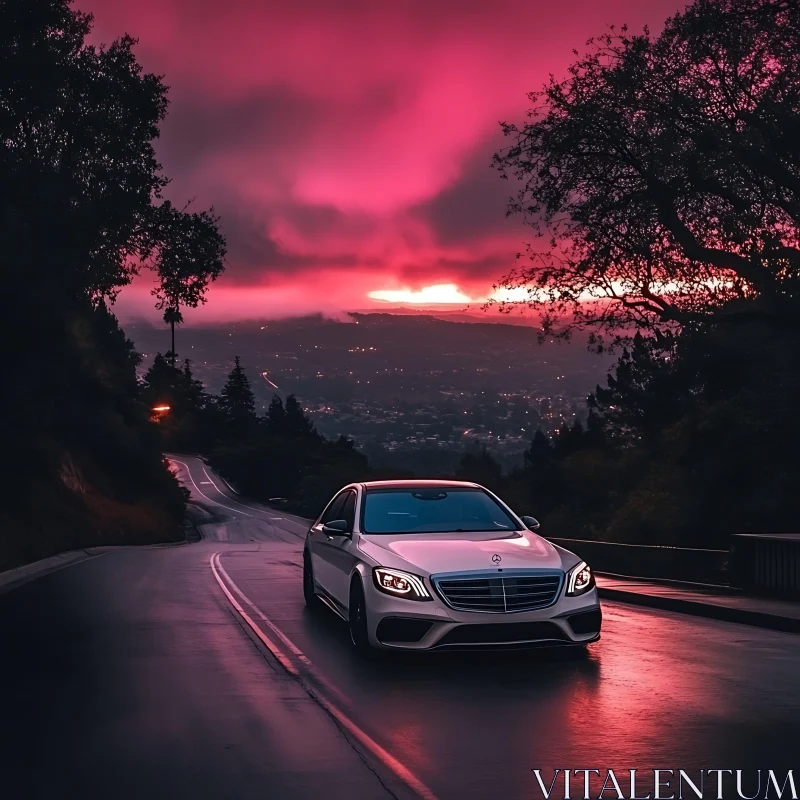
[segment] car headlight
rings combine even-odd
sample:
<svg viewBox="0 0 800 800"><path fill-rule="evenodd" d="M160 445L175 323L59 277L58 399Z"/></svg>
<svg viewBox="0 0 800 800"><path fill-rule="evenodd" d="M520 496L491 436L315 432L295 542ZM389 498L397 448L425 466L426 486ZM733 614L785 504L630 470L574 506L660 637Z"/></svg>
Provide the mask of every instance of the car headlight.
<svg viewBox="0 0 800 800"><path fill-rule="evenodd" d="M585 562L581 562L568 573L566 595L569 596L578 596L587 592L595 586L595 580L592 572L589 566Z"/></svg>
<svg viewBox="0 0 800 800"><path fill-rule="evenodd" d="M374 583L379 590L390 595L407 599L420 601L433 600L425 586L422 578L418 576L398 570L387 568L374 568L373 573Z"/></svg>

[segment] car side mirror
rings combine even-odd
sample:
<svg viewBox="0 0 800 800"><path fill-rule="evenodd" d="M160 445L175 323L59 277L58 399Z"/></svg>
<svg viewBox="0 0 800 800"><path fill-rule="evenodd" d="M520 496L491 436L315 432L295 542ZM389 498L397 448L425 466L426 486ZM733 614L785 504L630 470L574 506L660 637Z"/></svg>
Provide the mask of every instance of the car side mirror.
<svg viewBox="0 0 800 800"><path fill-rule="evenodd" d="M329 536L346 536L350 534L349 526L347 521L342 519L338 519L323 524L322 529L323 533Z"/></svg>
<svg viewBox="0 0 800 800"><path fill-rule="evenodd" d="M540 524L538 520L532 516L527 515L520 517L522 521L529 530L536 531L540 529Z"/></svg>

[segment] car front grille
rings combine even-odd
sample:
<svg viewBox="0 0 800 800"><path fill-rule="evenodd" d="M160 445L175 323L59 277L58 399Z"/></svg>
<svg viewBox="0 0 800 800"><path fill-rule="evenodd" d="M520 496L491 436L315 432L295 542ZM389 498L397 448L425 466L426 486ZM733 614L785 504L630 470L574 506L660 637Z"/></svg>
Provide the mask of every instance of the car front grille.
<svg viewBox="0 0 800 800"><path fill-rule="evenodd" d="M563 580L563 572L522 572L514 570L504 574L493 573L489 575L472 573L461 575L433 576L433 583L445 602L455 610L474 611L490 613L507 613L528 611L545 608L553 604L558 597Z"/></svg>

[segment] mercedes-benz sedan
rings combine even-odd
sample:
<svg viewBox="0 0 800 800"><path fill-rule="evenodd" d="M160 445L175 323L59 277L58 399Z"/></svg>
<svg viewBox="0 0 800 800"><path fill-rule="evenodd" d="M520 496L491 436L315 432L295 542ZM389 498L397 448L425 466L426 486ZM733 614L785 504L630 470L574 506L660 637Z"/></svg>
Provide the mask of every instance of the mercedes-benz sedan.
<svg viewBox="0 0 800 800"><path fill-rule="evenodd" d="M306 603L315 608L322 602L348 622L353 643L359 650L382 649L436 650L461 648L560 645L582 646L599 639L602 617L594 578L588 565L574 554L551 543L534 532L539 526L533 517L519 517L490 491L474 483L441 481L382 481L352 484L337 493L307 533L303 562L303 586Z"/></svg>

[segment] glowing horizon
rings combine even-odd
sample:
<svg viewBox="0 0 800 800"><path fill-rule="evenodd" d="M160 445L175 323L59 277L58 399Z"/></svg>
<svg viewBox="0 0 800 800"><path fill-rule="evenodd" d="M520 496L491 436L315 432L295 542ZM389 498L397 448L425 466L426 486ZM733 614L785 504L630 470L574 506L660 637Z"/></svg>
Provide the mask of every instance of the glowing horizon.
<svg viewBox="0 0 800 800"><path fill-rule="evenodd" d="M191 196L198 208L214 205L229 246L227 271L208 293L208 308L185 311L192 318L240 319L260 312L283 315L380 306L387 303L454 306L493 299L509 302L527 299L524 290L491 290L510 270L527 235L518 218L506 218L509 187L490 166L492 153L506 145L497 120L524 120L529 96L553 75L564 74L574 59L573 50L614 22L657 28L674 9L672 1L576 0L570 7L505 0L455 9L448 3L372 4L366 15L361 0L300 0L293 4L260 4L242 0L221 4L206 0L92 0L95 43L108 42L128 32L140 40L135 52L146 70L165 75L171 105L155 149L171 182L164 196L182 205ZM119 310L125 316L156 316L142 280L121 292Z"/></svg>
<svg viewBox="0 0 800 800"><path fill-rule="evenodd" d="M392 303L404 303L416 305L435 304L460 304L476 302L473 298L461 291L456 284L437 284L424 287L418 290L405 289L393 290L380 290L367 292L367 298Z"/></svg>
<svg viewBox="0 0 800 800"><path fill-rule="evenodd" d="M477 296L471 296L454 283L428 285L417 290L407 288L392 290L379 290L367 292L367 298L384 302L417 305L435 304L439 305L454 304L466 304L484 303L491 301L511 303L529 301L533 296L532 291L524 287L497 288L489 294L481 294Z"/></svg>

